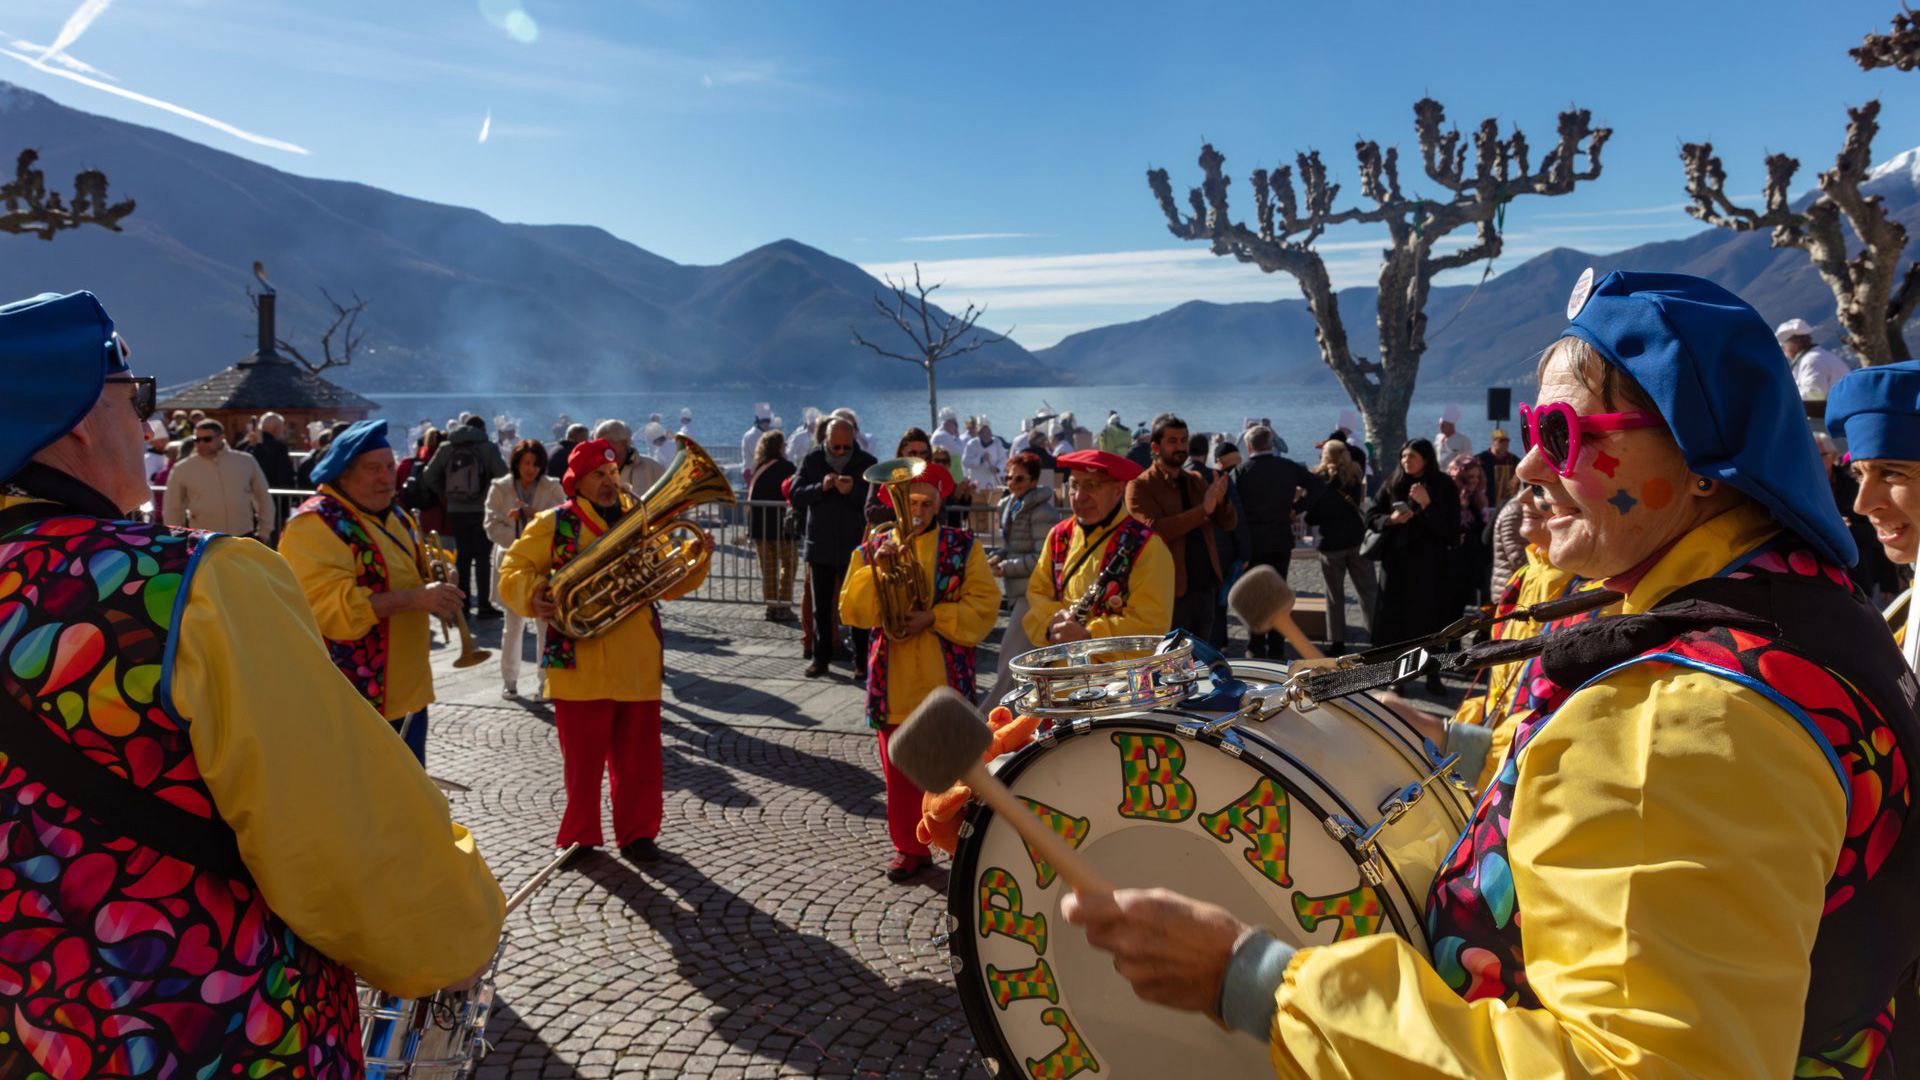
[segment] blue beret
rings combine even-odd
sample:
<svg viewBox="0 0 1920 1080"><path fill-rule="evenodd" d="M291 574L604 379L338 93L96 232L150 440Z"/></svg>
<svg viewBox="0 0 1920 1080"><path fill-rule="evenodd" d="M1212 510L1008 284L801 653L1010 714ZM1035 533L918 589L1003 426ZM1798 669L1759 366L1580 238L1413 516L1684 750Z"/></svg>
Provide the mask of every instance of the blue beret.
<svg viewBox="0 0 1920 1080"><path fill-rule="evenodd" d="M1832 435L1846 440L1849 458L1856 460L1888 459L1920 462L1920 360L1863 368L1846 375L1830 389L1825 420Z"/></svg>
<svg viewBox="0 0 1920 1080"><path fill-rule="evenodd" d="M97 402L107 375L127 369L114 337L114 324L93 294L84 291L63 295L48 293L0 306L0 385L6 388L0 396L0 480L12 476L38 452L76 428Z"/></svg>
<svg viewBox="0 0 1920 1080"><path fill-rule="evenodd" d="M1839 514L1786 359L1770 328L1744 300L1710 281L1686 275L1614 271L1599 282L1564 334L1586 341L1644 390L1668 425L1693 473L1729 484L1765 505L1776 519L1833 562L1851 567L1859 553Z"/></svg>
<svg viewBox="0 0 1920 1080"><path fill-rule="evenodd" d="M313 484L330 483L344 473L356 457L371 451L392 448L387 438L388 420L358 420L334 438L310 473Z"/></svg>

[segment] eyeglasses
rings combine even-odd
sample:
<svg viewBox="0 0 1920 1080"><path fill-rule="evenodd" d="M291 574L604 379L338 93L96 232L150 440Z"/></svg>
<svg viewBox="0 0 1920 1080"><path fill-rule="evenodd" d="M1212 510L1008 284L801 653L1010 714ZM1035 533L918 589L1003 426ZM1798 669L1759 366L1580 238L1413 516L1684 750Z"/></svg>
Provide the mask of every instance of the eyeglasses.
<svg viewBox="0 0 1920 1080"><path fill-rule="evenodd" d="M1025 474L1018 472L1008 472L1002 477L1003 481L1010 483L1016 480L1027 481L1032 479Z"/></svg>
<svg viewBox="0 0 1920 1080"><path fill-rule="evenodd" d="M1658 415L1642 411L1578 415L1571 406L1559 401L1542 406L1519 405L1523 446L1528 451L1537 446L1548 463L1561 476L1571 476L1578 460L1582 436L1663 426L1664 422Z"/></svg>
<svg viewBox="0 0 1920 1080"><path fill-rule="evenodd" d="M157 376L109 376L104 381L108 383L132 384L136 389L132 402L141 423L147 420L156 412L157 402Z"/></svg>
<svg viewBox="0 0 1920 1080"><path fill-rule="evenodd" d="M217 435L208 434L204 435L197 435L194 440L199 443L209 443L219 441L220 437Z"/></svg>
<svg viewBox="0 0 1920 1080"><path fill-rule="evenodd" d="M852 448L851 444L829 444L828 449L829 452L836 455L843 454L850 452Z"/></svg>

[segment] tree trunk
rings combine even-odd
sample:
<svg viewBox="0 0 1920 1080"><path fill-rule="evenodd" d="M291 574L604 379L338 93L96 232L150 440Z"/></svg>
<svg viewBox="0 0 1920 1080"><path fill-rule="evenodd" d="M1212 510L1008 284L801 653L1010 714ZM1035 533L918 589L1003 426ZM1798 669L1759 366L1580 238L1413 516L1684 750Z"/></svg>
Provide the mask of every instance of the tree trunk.
<svg viewBox="0 0 1920 1080"><path fill-rule="evenodd" d="M930 435L939 429L935 364L930 361L924 365L927 374L929 401L929 414L930 422L927 429Z"/></svg>

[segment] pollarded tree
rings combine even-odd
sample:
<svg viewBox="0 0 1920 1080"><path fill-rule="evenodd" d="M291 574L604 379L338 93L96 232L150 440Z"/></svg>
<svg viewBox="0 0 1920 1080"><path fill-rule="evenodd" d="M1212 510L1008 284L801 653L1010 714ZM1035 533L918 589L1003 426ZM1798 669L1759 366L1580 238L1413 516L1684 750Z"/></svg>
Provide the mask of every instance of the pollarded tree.
<svg viewBox="0 0 1920 1080"><path fill-rule="evenodd" d="M1694 201L1687 213L1707 223L1740 231L1771 229L1771 247L1803 249L1833 294L1844 345L1867 366L1910 359L1902 331L1920 300L1920 263L1905 263L1906 229L1889 216L1880 197L1861 193L1872 167L1872 142L1878 130L1879 101L1872 101L1850 110L1847 136L1833 168L1818 175L1819 193L1801 210L1792 209L1791 185L1800 161L1782 153L1768 156L1763 212L1734 204L1724 192L1726 173L1710 143L1685 144L1682 149L1687 191ZM1857 254L1849 259L1847 226L1861 245Z"/></svg>
<svg viewBox="0 0 1920 1080"><path fill-rule="evenodd" d="M134 211L135 203L130 199L108 205L108 178L98 170L84 170L76 176L74 194L70 201L46 188L44 174L34 166L40 156L34 149L25 149L18 155L15 178L0 187L0 232L37 235L44 240L51 240L55 233L91 224L121 232L119 221Z"/></svg>
<svg viewBox="0 0 1920 1080"><path fill-rule="evenodd" d="M1426 307L1434 275L1499 255L1506 203L1521 195L1562 195L1597 177L1610 128L1593 128L1588 110L1572 110L1559 115L1559 140L1531 170L1528 141L1518 128L1502 139L1497 120L1483 120L1468 146L1457 129L1447 128L1443 106L1429 98L1413 106L1425 177L1448 192L1443 199L1401 192L1397 149L1366 139L1355 144L1364 203L1335 209L1341 186L1330 183L1318 150L1297 155L1300 191L1296 193L1293 167L1254 170L1251 177L1257 218L1254 229L1230 218L1223 156L1208 143L1201 151L1202 186L1190 190L1188 216L1176 206L1166 169L1149 169L1148 180L1175 237L1208 241L1215 255L1231 255L1268 272L1286 272L1298 281L1314 319L1321 354L1363 416L1370 440L1392 453L1406 438L1406 417L1426 343ZM1373 363L1353 352L1324 259L1313 246L1328 228L1345 224L1385 225L1390 240L1378 278L1379 362ZM1449 234L1470 226L1475 232L1470 242L1439 254L1435 250Z"/></svg>
<svg viewBox="0 0 1920 1080"><path fill-rule="evenodd" d="M1863 70L1870 71L1877 68L1890 67L1903 71L1911 71L1920 66L1920 17L1909 10L1893 15L1891 33L1866 35L1861 46L1851 49L1849 53Z"/></svg>

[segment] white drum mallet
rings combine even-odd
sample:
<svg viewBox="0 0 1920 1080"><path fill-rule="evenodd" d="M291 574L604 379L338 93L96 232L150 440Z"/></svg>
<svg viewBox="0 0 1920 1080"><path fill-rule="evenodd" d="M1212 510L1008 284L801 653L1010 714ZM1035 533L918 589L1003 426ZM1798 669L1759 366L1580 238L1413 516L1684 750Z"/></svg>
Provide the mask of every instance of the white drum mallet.
<svg viewBox="0 0 1920 1080"><path fill-rule="evenodd" d="M1296 603L1296 594L1286 579L1271 566L1261 565L1245 571L1229 590L1228 605L1254 635L1276 629L1305 659L1324 659L1324 655L1291 618L1290 613Z"/></svg>

